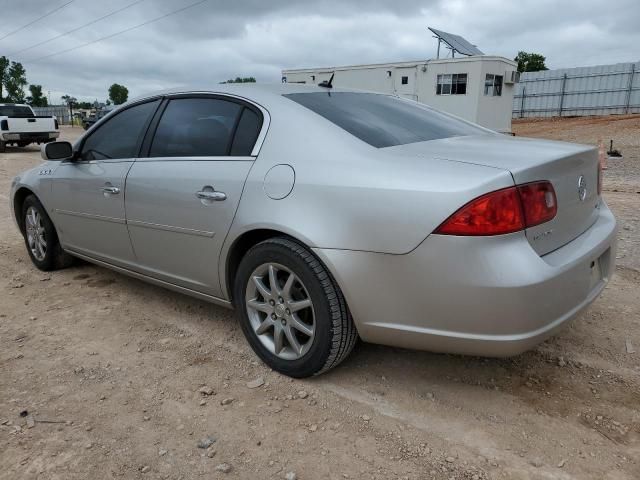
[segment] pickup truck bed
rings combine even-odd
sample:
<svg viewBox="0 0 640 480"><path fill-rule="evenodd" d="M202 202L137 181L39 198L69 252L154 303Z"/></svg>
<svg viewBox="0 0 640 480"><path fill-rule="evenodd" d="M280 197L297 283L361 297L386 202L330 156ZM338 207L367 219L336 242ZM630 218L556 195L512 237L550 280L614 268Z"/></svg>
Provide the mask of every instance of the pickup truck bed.
<svg viewBox="0 0 640 480"><path fill-rule="evenodd" d="M59 131L57 119L52 116L36 116L28 105L0 104L0 152L4 150L4 146L12 144L21 147L23 147L31 143L46 143L55 140L59 135Z"/></svg>

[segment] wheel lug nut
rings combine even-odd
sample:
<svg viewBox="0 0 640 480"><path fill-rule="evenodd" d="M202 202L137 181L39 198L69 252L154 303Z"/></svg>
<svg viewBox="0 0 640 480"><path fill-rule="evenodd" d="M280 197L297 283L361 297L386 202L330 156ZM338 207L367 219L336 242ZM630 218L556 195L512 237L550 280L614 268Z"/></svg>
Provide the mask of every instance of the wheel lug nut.
<svg viewBox="0 0 640 480"><path fill-rule="evenodd" d="M281 320L282 325L286 325L286 320L284 319Z"/></svg>
<svg viewBox="0 0 640 480"><path fill-rule="evenodd" d="M289 315L291 314L289 313L291 313L289 309L286 309L286 314Z"/></svg>
<svg viewBox="0 0 640 480"><path fill-rule="evenodd" d="M269 304L272 306L276 305L275 304L275 302L272 298L270 301L269 299Z"/></svg>
<svg viewBox="0 0 640 480"><path fill-rule="evenodd" d="M283 298L280 297L278 300L279 300L279 303L283 303L284 302Z"/></svg>
<svg viewBox="0 0 640 480"><path fill-rule="evenodd" d="M274 313L272 313L271 316L272 319L275 320L277 319L277 315Z"/></svg>

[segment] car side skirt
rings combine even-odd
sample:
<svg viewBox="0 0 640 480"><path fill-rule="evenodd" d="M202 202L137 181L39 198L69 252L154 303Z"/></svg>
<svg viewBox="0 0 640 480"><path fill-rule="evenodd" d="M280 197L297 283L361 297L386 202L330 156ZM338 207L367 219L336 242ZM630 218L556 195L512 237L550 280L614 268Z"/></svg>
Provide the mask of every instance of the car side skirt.
<svg viewBox="0 0 640 480"><path fill-rule="evenodd" d="M143 274L121 267L109 263L68 249L64 249L69 254L95 264L152 284L162 287L202 300L227 308L233 309L233 305L230 301L183 287Z"/></svg>

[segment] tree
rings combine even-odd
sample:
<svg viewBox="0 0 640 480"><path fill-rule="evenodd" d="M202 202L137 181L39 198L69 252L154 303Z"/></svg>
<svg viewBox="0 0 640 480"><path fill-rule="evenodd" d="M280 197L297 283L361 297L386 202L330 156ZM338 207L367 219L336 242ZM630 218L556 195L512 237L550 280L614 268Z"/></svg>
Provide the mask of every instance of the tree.
<svg viewBox="0 0 640 480"><path fill-rule="evenodd" d="M118 105L122 104L126 102L128 98L128 90L125 86L114 83L110 86L108 91L109 95L109 99L113 102L114 105Z"/></svg>
<svg viewBox="0 0 640 480"><path fill-rule="evenodd" d="M545 64L546 57L540 54L534 53L530 53L522 51L519 51L517 56L513 59L519 64L517 68L519 72L532 72L544 70L548 70Z"/></svg>
<svg viewBox="0 0 640 480"><path fill-rule="evenodd" d="M31 95L26 97L26 100L29 105L36 107L44 107L48 106L48 102L47 97L43 95L42 90L42 86L38 85L30 84L29 89Z"/></svg>
<svg viewBox="0 0 640 480"><path fill-rule="evenodd" d="M3 86L6 80L8 73L10 62L8 58L4 56L0 56L0 102L4 101L3 92Z"/></svg>
<svg viewBox="0 0 640 480"><path fill-rule="evenodd" d="M23 103L25 99L24 87L27 85L26 72L21 63L17 62L12 62L8 70L5 80L5 88L7 93L6 100L13 103Z"/></svg>
<svg viewBox="0 0 640 480"><path fill-rule="evenodd" d="M234 79L230 79L220 83L224 84L231 83L255 83L256 79L253 77L236 77L234 81Z"/></svg>

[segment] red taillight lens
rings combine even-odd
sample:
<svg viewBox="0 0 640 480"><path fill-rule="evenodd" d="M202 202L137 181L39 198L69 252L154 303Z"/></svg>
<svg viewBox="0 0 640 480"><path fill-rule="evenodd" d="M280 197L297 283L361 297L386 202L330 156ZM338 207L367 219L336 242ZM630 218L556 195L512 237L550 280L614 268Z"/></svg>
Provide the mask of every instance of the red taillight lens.
<svg viewBox="0 0 640 480"><path fill-rule="evenodd" d="M542 181L521 185L517 187L522 203L526 228L544 223L554 218L557 212L557 203L554 189L551 183L547 181Z"/></svg>
<svg viewBox="0 0 640 480"><path fill-rule="evenodd" d="M524 218L520 198L516 187L510 187L501 190L495 191L477 198L461 208L436 229L435 233L448 235L471 236L484 236L504 234L515 232L524 229Z"/></svg>
<svg viewBox="0 0 640 480"><path fill-rule="evenodd" d="M554 189L549 181L541 181L502 189L481 196L465 205L450 217L436 229L434 233L446 235L471 236L486 236L506 234L511 233L546 222L554 218L557 212L557 203Z"/></svg>

